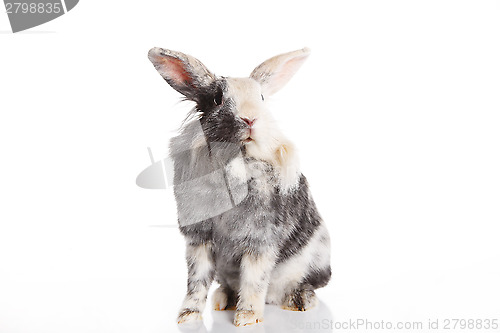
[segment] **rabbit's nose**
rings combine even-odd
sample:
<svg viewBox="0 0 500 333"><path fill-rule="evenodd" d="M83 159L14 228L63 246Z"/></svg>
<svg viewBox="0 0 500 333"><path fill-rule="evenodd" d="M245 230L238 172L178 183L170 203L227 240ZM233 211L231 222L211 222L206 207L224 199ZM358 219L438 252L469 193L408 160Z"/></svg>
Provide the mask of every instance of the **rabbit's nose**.
<svg viewBox="0 0 500 333"><path fill-rule="evenodd" d="M256 118L252 119L247 118L245 117L241 117L242 120L245 121L246 124L250 127L252 127L256 120L257 120Z"/></svg>

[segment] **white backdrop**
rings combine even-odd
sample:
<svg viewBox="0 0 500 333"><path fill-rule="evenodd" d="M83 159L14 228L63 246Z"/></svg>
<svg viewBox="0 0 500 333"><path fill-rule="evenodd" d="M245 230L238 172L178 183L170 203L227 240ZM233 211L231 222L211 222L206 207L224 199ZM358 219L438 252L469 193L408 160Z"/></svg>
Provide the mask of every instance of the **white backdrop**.
<svg viewBox="0 0 500 333"><path fill-rule="evenodd" d="M151 146L156 158L164 157L166 145L190 107L159 76L145 55L153 45L185 52L201 59L216 75L245 76L262 61L273 55L309 46L313 53L290 84L273 97L272 108L283 129L300 149L302 170L309 179L316 202L332 236L333 279L328 287L318 291L321 307L306 313L291 313L267 306L265 323L249 330L260 332L298 332L329 331L336 325L361 320L377 323L422 323L424 332L432 320L443 330L447 319L500 319L500 249L499 238L500 208L500 3L496 1L341 1L329 2L209 1L81 1L72 11L58 19L20 34L11 34L6 14L0 16L0 332L177 332L175 319L185 291L184 241L177 230L164 225L176 223L175 205L171 191L141 189L134 184L136 175L150 164L146 147ZM207 307L199 332L229 332L231 313L215 313Z"/></svg>

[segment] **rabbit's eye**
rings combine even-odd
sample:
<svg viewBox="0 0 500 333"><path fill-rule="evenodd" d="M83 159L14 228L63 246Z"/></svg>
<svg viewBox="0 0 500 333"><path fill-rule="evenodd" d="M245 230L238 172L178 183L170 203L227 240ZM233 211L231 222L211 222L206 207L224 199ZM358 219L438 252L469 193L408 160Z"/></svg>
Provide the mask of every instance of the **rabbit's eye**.
<svg viewBox="0 0 500 333"><path fill-rule="evenodd" d="M219 88L217 91L216 96L215 94L214 101L215 105L217 105L217 106L222 104L223 94L222 89Z"/></svg>
<svg viewBox="0 0 500 333"><path fill-rule="evenodd" d="M264 101L264 97L262 93L261 95L262 101Z"/></svg>

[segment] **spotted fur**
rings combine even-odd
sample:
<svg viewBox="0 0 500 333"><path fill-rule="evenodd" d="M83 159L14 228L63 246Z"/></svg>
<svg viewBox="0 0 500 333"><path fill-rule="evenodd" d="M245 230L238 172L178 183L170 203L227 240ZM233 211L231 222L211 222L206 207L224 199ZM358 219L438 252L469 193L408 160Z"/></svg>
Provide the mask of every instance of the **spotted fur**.
<svg viewBox="0 0 500 333"><path fill-rule="evenodd" d="M172 139L170 146L174 165L175 180L174 193L177 201L180 229L187 241L188 284L186 296L178 318L179 323L200 319L205 305L208 290L214 278L221 285L214 294L213 307L217 310L236 308L234 325L241 326L257 323L263 320L264 303L271 303L290 310L304 311L316 305L315 289L325 286L330 279L330 239L326 228L313 201L306 178L300 172L297 154L293 144L282 134L267 107L266 99L280 89L291 78L308 56L310 50L304 49L276 56L259 65L248 78L217 77L195 58L176 51L154 48L149 53L149 58L162 76L172 87L196 103L192 120L186 123L178 136ZM219 212L218 200L229 194L232 206Z"/></svg>

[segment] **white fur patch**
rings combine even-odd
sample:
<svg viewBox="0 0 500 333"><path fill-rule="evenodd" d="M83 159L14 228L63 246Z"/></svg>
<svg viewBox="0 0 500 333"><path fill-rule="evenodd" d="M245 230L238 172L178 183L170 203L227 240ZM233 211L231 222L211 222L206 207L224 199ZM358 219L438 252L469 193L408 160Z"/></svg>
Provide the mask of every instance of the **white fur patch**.
<svg viewBox="0 0 500 333"><path fill-rule="evenodd" d="M266 255L261 255L257 257L251 255L245 254L242 259L241 264L241 278L238 304L237 307L238 310L252 311L256 318L261 318L263 315L268 285L271 271L274 268L275 258L273 254L269 253Z"/></svg>
<svg viewBox="0 0 500 333"><path fill-rule="evenodd" d="M298 183L300 172L298 155L294 146L283 134L269 111L261 97L262 91L259 83L253 79L249 78L228 78L228 97L232 98L236 104L237 116L254 120L251 138L254 140L246 143L246 149L248 156L270 163L276 170L280 179L280 186L285 192L295 187Z"/></svg>
<svg viewBox="0 0 500 333"><path fill-rule="evenodd" d="M214 310L221 311L225 309L227 305L228 301L228 298L222 287L218 287L220 288L216 289L212 297L213 307Z"/></svg>
<svg viewBox="0 0 500 333"><path fill-rule="evenodd" d="M293 289L304 279L306 274L312 270L320 270L329 266L330 258L329 243L322 241L322 238L328 235L326 228L322 223L315 232L313 236L305 247L299 253L282 263L276 266L272 273L267 298L267 302L274 304L281 305L284 296Z"/></svg>
<svg viewBox="0 0 500 333"><path fill-rule="evenodd" d="M265 274L271 270L274 265L274 256L260 255L262 256L255 257L251 255L244 255L241 261L241 269L243 273L241 277L241 281L242 285L247 284L252 284L256 281L259 282Z"/></svg>
<svg viewBox="0 0 500 333"><path fill-rule="evenodd" d="M226 169L231 176L237 179L242 182L247 182L248 178L248 176L246 166L244 161L242 157L238 156L229 163L226 167Z"/></svg>
<svg viewBox="0 0 500 333"><path fill-rule="evenodd" d="M195 247L188 245L187 250L187 256L192 258L196 258L195 275L192 276L193 280L201 280L206 278L210 271L214 267L211 259L211 245L207 244L202 244Z"/></svg>

